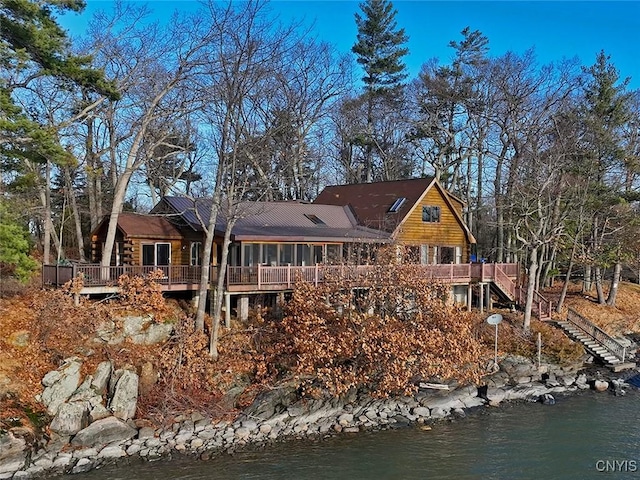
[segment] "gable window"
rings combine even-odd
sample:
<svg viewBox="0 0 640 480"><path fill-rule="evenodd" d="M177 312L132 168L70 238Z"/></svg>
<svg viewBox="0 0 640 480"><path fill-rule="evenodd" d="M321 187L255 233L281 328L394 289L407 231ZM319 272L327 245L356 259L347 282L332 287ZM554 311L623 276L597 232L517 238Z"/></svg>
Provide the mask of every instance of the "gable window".
<svg viewBox="0 0 640 480"><path fill-rule="evenodd" d="M436 223L440 222L440 216L441 210L439 206L422 206L422 221L430 223Z"/></svg>

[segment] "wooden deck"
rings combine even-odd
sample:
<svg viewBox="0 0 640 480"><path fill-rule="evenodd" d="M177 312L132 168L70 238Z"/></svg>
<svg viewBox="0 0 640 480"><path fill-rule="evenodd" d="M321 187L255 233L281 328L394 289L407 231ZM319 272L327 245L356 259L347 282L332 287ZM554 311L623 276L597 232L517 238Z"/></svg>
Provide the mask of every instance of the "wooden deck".
<svg viewBox="0 0 640 480"><path fill-rule="evenodd" d="M198 289L199 281L202 267L185 265L155 266L117 266L104 267L94 264L75 264L73 265L44 265L42 274L43 286L60 286L79 275L83 279L84 287L80 294L108 293L117 291L117 279L122 275L146 275L153 271L160 269L164 272L164 277L158 281L165 291L193 291ZM278 266L228 267L226 279L226 288L228 292L273 292L291 290L298 281L319 284L331 279L355 281L374 272L377 266L355 265L318 265L311 266ZM393 268L406 269L417 276L454 285L467 285L473 283L494 283L512 298L516 298L516 282L518 275L518 264L492 264L475 264L401 265ZM213 266L211 282L217 282L217 271Z"/></svg>

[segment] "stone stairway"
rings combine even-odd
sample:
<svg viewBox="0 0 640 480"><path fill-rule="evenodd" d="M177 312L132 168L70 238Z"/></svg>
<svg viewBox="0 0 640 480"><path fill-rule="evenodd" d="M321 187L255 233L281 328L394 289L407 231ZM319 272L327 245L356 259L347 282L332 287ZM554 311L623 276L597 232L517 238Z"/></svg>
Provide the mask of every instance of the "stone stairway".
<svg viewBox="0 0 640 480"><path fill-rule="evenodd" d="M560 321L556 324L563 329L568 336L582 344L588 352L598 359L606 366L615 371L619 371L636 367L635 363L627 361L627 349L587 319L571 309L569 309L566 321Z"/></svg>

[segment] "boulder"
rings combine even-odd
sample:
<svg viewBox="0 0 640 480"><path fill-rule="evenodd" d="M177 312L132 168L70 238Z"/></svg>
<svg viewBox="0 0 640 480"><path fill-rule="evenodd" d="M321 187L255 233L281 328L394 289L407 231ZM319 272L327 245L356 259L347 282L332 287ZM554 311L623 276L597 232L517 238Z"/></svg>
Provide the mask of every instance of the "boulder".
<svg viewBox="0 0 640 480"><path fill-rule="evenodd" d="M354 418L353 414L349 413L342 413L338 418L338 423L343 427L348 425L353 422L353 418Z"/></svg>
<svg viewBox="0 0 640 480"><path fill-rule="evenodd" d="M544 405L554 405L556 402L555 398L550 394L546 393L548 394L544 394L539 397L539 401Z"/></svg>
<svg viewBox="0 0 640 480"><path fill-rule="evenodd" d="M108 409L101 404L99 404L92 407L89 412L89 417L91 423L96 421L110 416L111 414Z"/></svg>
<svg viewBox="0 0 640 480"><path fill-rule="evenodd" d="M134 418L136 410L138 393L138 374L129 370L124 370L120 376L115 386L114 392L110 402L109 407L114 416L123 420L128 420Z"/></svg>
<svg viewBox="0 0 640 480"><path fill-rule="evenodd" d="M271 418L276 414L284 412L287 408L295 402L297 396L293 385L285 385L280 388L262 393L256 399L244 412L249 416L264 420ZM236 398L244 391L244 387L238 387L231 389L225 394L224 400L226 405L233 407L235 403Z"/></svg>
<svg viewBox="0 0 640 480"><path fill-rule="evenodd" d="M595 380L594 383L594 390L599 391L597 392L602 392L607 390L610 384L606 381L600 380Z"/></svg>
<svg viewBox="0 0 640 480"><path fill-rule="evenodd" d="M116 442L123 442L132 438L137 434L137 430L131 427L121 420L113 416L98 420L87 427L81 430L76 434L71 443L73 446L84 447L92 447L105 445Z"/></svg>
<svg viewBox="0 0 640 480"><path fill-rule="evenodd" d="M89 425L88 405L84 402L71 402L62 404L58 410L50 425L51 430L61 435L73 435Z"/></svg>
<svg viewBox="0 0 640 480"><path fill-rule="evenodd" d="M91 382L91 387L97 395L102 395L106 394L109 383L109 379L111 375L113 369L113 365L111 361L104 361L97 366Z"/></svg>
<svg viewBox="0 0 640 480"><path fill-rule="evenodd" d="M582 374L578 375L575 382L576 386L580 389L588 389L589 387L587 380L587 378L585 374Z"/></svg>
<svg viewBox="0 0 640 480"><path fill-rule="evenodd" d="M107 320L99 325L96 330L96 337L95 341L108 343L110 345L116 345L122 343L124 340L124 336L120 330L119 331L115 322L111 320Z"/></svg>
<svg viewBox="0 0 640 480"><path fill-rule="evenodd" d="M153 344L165 342L169 337L173 330L173 325L169 323L155 323L151 315L145 315L147 316L123 317L124 336L130 339L133 343L140 344Z"/></svg>
<svg viewBox="0 0 640 480"><path fill-rule="evenodd" d="M27 447L26 442L23 438L15 435L12 430L6 431L0 430L0 474L11 473L21 469L25 466L27 453L26 448Z"/></svg>
<svg viewBox="0 0 640 480"><path fill-rule="evenodd" d="M419 417L429 417L430 415L430 410L426 407L414 407L412 411L413 414Z"/></svg>
<svg viewBox="0 0 640 480"><path fill-rule="evenodd" d="M40 396L40 401L47 407L47 412L51 415L56 415L60 406L68 400L78 387L80 380L80 369L82 364L75 356L74 358L66 359L64 363L60 368L45 375L42 382L45 387L44 391Z"/></svg>

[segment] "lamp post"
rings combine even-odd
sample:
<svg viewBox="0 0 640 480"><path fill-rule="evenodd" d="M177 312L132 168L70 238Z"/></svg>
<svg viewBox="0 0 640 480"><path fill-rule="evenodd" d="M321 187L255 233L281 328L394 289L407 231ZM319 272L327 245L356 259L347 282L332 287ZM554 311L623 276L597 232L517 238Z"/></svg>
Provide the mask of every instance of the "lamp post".
<svg viewBox="0 0 640 480"><path fill-rule="evenodd" d="M494 325L495 327L494 355L494 364L497 368L497 356L498 334L498 326L501 322L503 318L501 314L491 314L485 321L490 325Z"/></svg>

